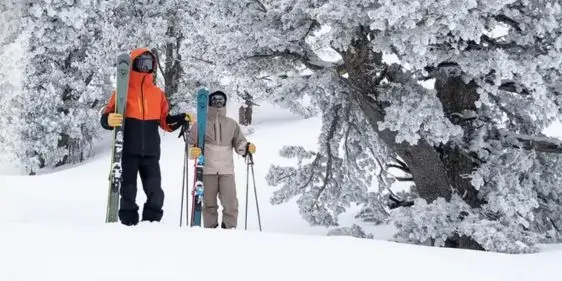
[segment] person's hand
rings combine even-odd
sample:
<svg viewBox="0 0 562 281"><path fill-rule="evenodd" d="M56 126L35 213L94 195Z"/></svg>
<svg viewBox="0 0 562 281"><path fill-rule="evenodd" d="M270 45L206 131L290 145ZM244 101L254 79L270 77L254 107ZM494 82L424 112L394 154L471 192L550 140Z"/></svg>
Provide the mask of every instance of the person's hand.
<svg viewBox="0 0 562 281"><path fill-rule="evenodd" d="M198 158L201 154L201 149L198 147L192 147L191 149L190 147L189 155L190 159L192 159L193 160Z"/></svg>
<svg viewBox="0 0 562 281"><path fill-rule="evenodd" d="M121 114L115 113L109 113L108 118L108 125L111 127L115 127L120 126L122 125L123 117Z"/></svg>
<svg viewBox="0 0 562 281"><path fill-rule="evenodd" d="M256 150L256 146L253 143L249 143L247 144L246 153L255 154Z"/></svg>
<svg viewBox="0 0 562 281"><path fill-rule="evenodd" d="M194 119L195 120L193 116L193 114L188 113L184 113L184 119L186 122L193 123Z"/></svg>

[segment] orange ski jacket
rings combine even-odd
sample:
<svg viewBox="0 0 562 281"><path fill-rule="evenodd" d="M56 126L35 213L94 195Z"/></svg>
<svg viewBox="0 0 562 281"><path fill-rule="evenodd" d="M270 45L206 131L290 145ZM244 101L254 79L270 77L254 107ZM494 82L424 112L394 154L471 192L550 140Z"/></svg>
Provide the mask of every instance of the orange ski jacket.
<svg viewBox="0 0 562 281"><path fill-rule="evenodd" d="M124 154L131 154L145 156L160 156L160 137L158 129L159 127L168 132L176 131L183 123L185 118L185 114L169 115L169 104L164 92L153 83L154 79L154 74L137 72L131 68L129 81L125 114L124 115ZM107 105L104 110L100 120L102 127L108 130L112 130L108 123L108 114L115 111L115 91L113 91ZM157 70L157 64L156 57L146 48L140 48L131 51L131 62L140 55L146 52L150 53L154 59L153 69Z"/></svg>

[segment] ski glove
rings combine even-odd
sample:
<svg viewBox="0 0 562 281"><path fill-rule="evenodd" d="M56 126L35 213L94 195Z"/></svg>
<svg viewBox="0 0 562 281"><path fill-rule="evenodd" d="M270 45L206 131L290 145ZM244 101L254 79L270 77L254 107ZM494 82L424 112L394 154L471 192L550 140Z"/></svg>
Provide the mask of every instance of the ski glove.
<svg viewBox="0 0 562 281"><path fill-rule="evenodd" d="M108 118L108 124L110 127L114 127L121 126L122 124L123 117L121 114L115 113L109 113Z"/></svg>
<svg viewBox="0 0 562 281"><path fill-rule="evenodd" d="M188 113L180 113L182 114L172 115L168 115L166 118L166 122L172 131L174 131L186 123L190 122L191 115Z"/></svg>
<svg viewBox="0 0 562 281"><path fill-rule="evenodd" d="M189 152L189 158L193 160L193 159L197 159L201 154L201 149L198 147L194 147L196 146L192 147L191 148Z"/></svg>
<svg viewBox="0 0 562 281"><path fill-rule="evenodd" d="M256 146L254 144L250 143L248 143L246 147L246 153L255 154L256 150Z"/></svg>
<svg viewBox="0 0 562 281"><path fill-rule="evenodd" d="M194 119L193 115L189 113L185 113L184 120L187 122L193 123Z"/></svg>

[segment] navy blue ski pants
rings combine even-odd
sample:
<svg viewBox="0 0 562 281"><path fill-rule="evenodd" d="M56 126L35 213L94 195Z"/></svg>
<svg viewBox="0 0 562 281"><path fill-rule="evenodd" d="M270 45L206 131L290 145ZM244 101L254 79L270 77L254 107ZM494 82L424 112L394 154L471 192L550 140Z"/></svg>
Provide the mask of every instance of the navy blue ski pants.
<svg viewBox="0 0 562 281"><path fill-rule="evenodd" d="M163 215L164 192L161 186L161 174L158 156L150 156L128 155L124 154L122 160L122 166L123 170L122 179L122 183L120 193L121 196L120 201L119 218L121 222L126 225L134 225L138 223L139 219L138 211L140 207L136 204L137 186L137 176L139 173L142 183L143 189L146 195L147 199L143 207L142 216L142 221L160 221Z"/></svg>

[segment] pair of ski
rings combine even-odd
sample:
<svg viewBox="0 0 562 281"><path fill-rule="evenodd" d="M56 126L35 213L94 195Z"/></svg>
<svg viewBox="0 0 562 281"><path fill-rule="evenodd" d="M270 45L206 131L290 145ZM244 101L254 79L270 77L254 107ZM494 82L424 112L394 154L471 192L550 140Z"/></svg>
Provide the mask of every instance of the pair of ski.
<svg viewBox="0 0 562 281"><path fill-rule="evenodd" d="M204 155L204 147L207 113L209 91L203 88L197 91L197 117L198 133L197 146L201 149L202 153L195 162L195 174L192 197L193 197L193 204L191 218L191 226L201 226L201 220L203 196L203 177ZM109 179L109 188L106 215L106 223L118 222L119 192L121 187L122 177L122 170L121 163L125 128L124 124L115 128L114 132L112 148L112 154ZM131 58L129 54L124 53L117 56L117 86L115 100L115 112L124 115L126 109L127 91L130 74ZM187 168L184 162L184 183L187 179ZM182 186L182 209L183 207L184 189ZM190 123L187 126L187 133L189 133ZM187 139L185 139L186 143L187 150Z"/></svg>

